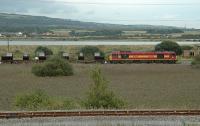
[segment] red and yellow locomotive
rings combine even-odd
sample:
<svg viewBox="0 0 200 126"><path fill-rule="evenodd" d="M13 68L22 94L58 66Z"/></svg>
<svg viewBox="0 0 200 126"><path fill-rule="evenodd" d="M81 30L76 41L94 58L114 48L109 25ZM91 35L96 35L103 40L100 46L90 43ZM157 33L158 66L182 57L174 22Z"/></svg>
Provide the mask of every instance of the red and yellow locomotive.
<svg viewBox="0 0 200 126"><path fill-rule="evenodd" d="M176 54L175 52L140 52L124 51L116 51L114 52L113 52L109 55L108 60L111 63L176 63L177 59Z"/></svg>

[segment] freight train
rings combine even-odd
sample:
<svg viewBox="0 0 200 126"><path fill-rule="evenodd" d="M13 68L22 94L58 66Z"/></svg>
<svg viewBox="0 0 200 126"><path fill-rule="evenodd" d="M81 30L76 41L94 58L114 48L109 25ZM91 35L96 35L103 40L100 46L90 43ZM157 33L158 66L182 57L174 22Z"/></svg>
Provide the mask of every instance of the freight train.
<svg viewBox="0 0 200 126"><path fill-rule="evenodd" d="M108 54L108 56L106 58L103 56L98 52L94 53L94 57L93 60L89 61L86 61L83 53L81 53L78 55L77 62L84 63L93 63L97 62L102 63L109 63L114 64L121 63L172 63L176 63L177 59L176 53L174 52L142 52L124 51L115 51ZM25 62L27 63L33 61L45 61L48 57L43 53L39 53L38 57L33 60L31 60L28 54L26 54L24 55L22 60L14 60L13 55L12 53L7 53L7 55L2 56L1 61L3 63L8 63L6 62L15 63L21 63ZM69 54L67 53L63 53L63 58L67 60L70 60Z"/></svg>

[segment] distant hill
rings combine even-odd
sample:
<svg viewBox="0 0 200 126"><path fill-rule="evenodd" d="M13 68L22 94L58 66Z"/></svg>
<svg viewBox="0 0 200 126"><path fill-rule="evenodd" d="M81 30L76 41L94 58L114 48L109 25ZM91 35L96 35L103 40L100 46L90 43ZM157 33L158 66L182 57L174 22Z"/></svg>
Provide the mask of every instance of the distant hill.
<svg viewBox="0 0 200 126"><path fill-rule="evenodd" d="M107 24L101 23L87 22L75 21L67 19L65 19L51 18L43 16L38 16L22 15L14 14L0 13L0 32L20 32L18 31L25 32L43 32L47 31L51 29L76 29L95 30L139 30L143 30L147 31L153 29L178 29L175 27L163 26L143 25L125 25Z"/></svg>

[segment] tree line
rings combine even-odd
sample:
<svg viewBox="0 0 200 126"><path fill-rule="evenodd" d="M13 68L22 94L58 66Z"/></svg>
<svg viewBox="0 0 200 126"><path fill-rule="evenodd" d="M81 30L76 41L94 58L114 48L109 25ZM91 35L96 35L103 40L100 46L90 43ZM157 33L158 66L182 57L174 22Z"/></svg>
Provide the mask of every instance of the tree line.
<svg viewBox="0 0 200 126"><path fill-rule="evenodd" d="M102 30L91 32L78 32L74 30L73 29L70 33L71 36L118 36L122 35L123 32L119 30Z"/></svg>

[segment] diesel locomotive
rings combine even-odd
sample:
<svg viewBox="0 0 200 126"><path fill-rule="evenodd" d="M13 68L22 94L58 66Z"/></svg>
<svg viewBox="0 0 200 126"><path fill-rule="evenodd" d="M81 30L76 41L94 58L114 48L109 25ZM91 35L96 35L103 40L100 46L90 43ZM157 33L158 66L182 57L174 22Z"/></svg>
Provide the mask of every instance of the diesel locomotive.
<svg viewBox="0 0 200 126"><path fill-rule="evenodd" d="M125 51L114 51L116 52L112 52L108 57L108 62L111 63L176 63L177 59L176 53L174 52L141 52Z"/></svg>

